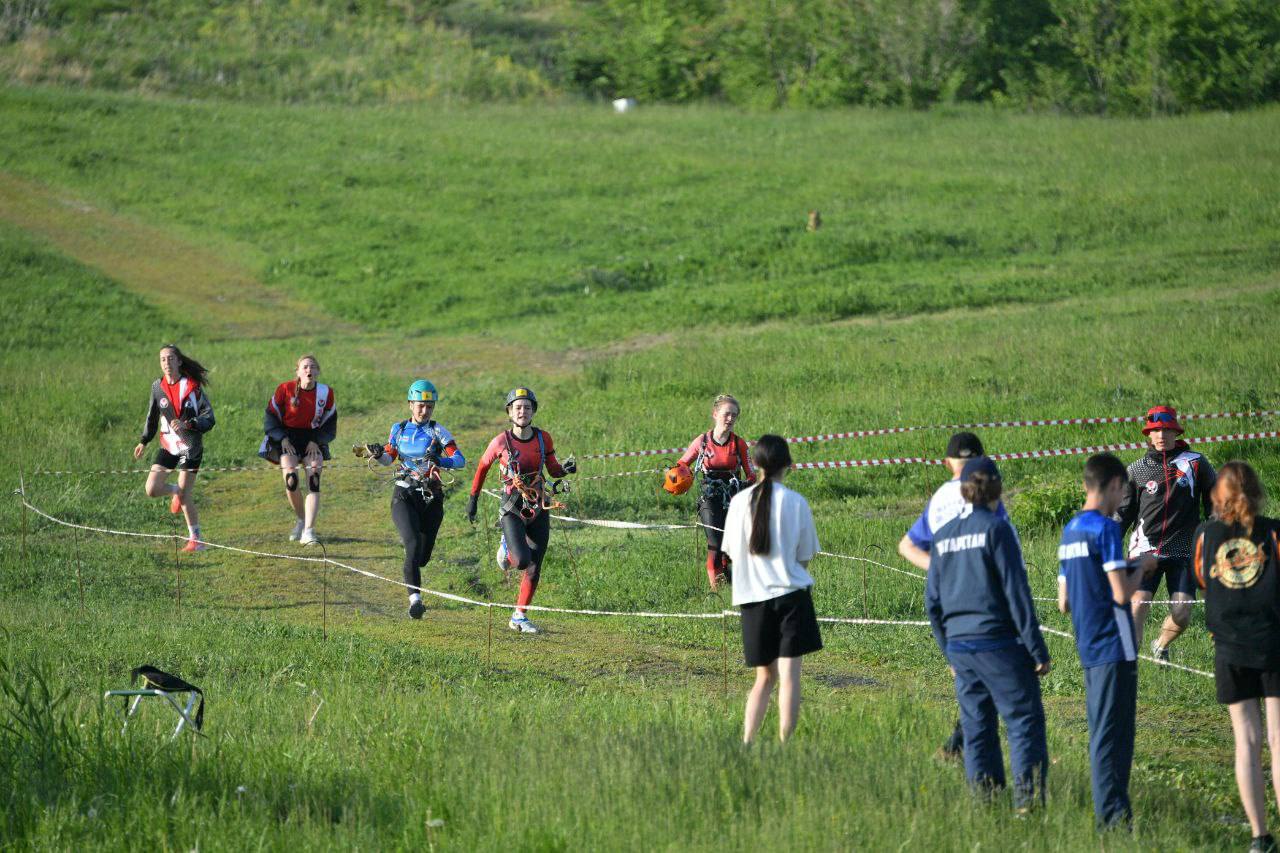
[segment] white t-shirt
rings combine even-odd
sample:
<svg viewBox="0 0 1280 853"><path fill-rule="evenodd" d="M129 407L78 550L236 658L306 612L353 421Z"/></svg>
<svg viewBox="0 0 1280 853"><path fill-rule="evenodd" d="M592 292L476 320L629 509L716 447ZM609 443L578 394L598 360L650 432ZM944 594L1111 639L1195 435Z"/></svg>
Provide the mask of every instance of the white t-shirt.
<svg viewBox="0 0 1280 853"><path fill-rule="evenodd" d="M803 496L775 482L772 486L770 521L771 549L768 555L751 554L749 547L751 528L751 497L759 485L740 491L731 501L727 513L721 550L732 560L733 605L740 605L772 599L813 585L814 581L802 564L811 560L820 548L810 507Z"/></svg>

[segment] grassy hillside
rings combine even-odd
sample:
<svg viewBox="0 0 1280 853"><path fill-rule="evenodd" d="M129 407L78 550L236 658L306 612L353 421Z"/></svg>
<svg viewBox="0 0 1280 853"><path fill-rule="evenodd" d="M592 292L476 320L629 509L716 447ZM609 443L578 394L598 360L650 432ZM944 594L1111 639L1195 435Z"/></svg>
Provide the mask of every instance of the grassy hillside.
<svg viewBox="0 0 1280 853"><path fill-rule="evenodd" d="M1139 413L1159 399L1189 410L1272 407L1280 396L1275 348L1265 345L1280 309L1275 202L1260 189L1275 168L1273 113L1140 124L963 114L746 117L723 111L658 111L621 122L583 110L287 110L6 91L0 148L0 274L11 309L0 352L0 462L12 487L23 471L34 503L78 522L163 534L173 528L164 506L141 496L141 476L33 476L31 471L128 468L159 343L174 338L213 369L209 468L251 463L253 470L202 472L197 493L208 538L254 550L297 554L277 474L254 460L264 400L301 351L316 351L343 411L339 446L380 437L404 413L403 388L421 374L441 385L440 416L471 459L502 424L501 394L528 382L543 401L539 417L564 453L678 445L706 427L706 403L724 389L744 401L744 434L1029 417ZM1027 823L969 799L958 771L931 759L954 714L944 667L923 629L834 626L810 663L802 728L789 748L739 748L740 700L747 683L734 623L728 623L729 693L723 691L721 622L544 617L542 636L516 638L497 620L490 659L484 612L435 602L421 624L407 620L399 588L332 569L217 551L181 559L182 609L169 545L72 534L31 518L23 560L19 511L0 502L0 686L0 712L19 729L0 736L4 836L23 848L120 847L122 837L185 849L305 846L479 849L861 848L1096 847L1089 802L1082 677L1070 641L1049 639L1058 666L1045 683L1051 741L1050 809ZM1143 666L1134 789L1138 831L1107 848L1217 848L1240 843L1226 716L1201 677ZM556 529L537 603L617 610L709 611L696 534ZM795 474L790 482L812 500L824 548L902 566L892 548L942 474L920 467ZM334 558L395 578L401 553L387 516L388 477L342 458L326 479L320 532ZM1071 508L1080 458L1007 463L1005 472L1037 595L1052 595L1057 528L1045 520ZM166 747L161 709L147 708L122 739L117 708L96 698L144 661L177 671L209 692L208 738ZM921 619L921 583L880 567L824 559L813 564L822 614ZM428 583L472 598L509 602L516 591L493 565L494 532L466 524L455 486ZM652 477L582 481L567 510L574 516L684 522L693 502L659 493ZM796 448L800 459L941 454L943 431ZM986 430L993 452L1133 439L1135 428ZM1280 455L1273 441L1208 447L1212 462L1242 456L1280 483ZM1213 655L1199 615L1174 660L1207 669ZM1268 427L1275 421L1197 422L1196 435ZM584 476L647 467L635 460L584 464ZM807 208L820 207L828 224L812 235L801 224ZM276 311L237 308L244 290ZM1045 625L1069 624L1044 604Z"/></svg>

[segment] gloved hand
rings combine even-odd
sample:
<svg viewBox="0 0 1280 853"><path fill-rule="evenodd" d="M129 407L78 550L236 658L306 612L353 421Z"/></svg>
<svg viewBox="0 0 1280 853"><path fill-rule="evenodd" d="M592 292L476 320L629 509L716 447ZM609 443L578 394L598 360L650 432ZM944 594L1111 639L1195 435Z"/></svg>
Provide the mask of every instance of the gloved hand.
<svg viewBox="0 0 1280 853"><path fill-rule="evenodd" d="M365 445L370 458L379 459L384 455L385 449L383 445L370 443L372 444Z"/></svg>
<svg viewBox="0 0 1280 853"><path fill-rule="evenodd" d="M563 470L568 474L574 474L577 470L576 460L571 456L562 463Z"/></svg>
<svg viewBox="0 0 1280 853"><path fill-rule="evenodd" d="M477 514L478 494L473 494L469 496L466 508L467 517L469 522L473 524L476 522Z"/></svg>

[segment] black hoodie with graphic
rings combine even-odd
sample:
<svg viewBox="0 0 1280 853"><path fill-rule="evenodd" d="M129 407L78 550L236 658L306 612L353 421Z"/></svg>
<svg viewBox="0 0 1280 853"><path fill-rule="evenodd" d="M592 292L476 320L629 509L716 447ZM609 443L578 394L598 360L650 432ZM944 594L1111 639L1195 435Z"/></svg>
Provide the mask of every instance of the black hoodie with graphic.
<svg viewBox="0 0 1280 853"><path fill-rule="evenodd" d="M1202 520L1212 516L1211 491L1216 481L1216 471L1203 455L1190 449L1184 441L1178 441L1173 449L1166 451L1151 450L1128 466L1129 481L1126 496L1113 517L1125 531L1132 527L1127 549L1130 559L1153 551L1157 556L1190 563L1194 531Z"/></svg>

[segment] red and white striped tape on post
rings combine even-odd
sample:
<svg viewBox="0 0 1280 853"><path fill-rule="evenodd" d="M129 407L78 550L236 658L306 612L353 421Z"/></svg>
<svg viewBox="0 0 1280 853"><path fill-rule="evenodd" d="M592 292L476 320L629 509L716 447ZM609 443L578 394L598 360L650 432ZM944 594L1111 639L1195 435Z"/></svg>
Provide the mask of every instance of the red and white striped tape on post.
<svg viewBox="0 0 1280 853"><path fill-rule="evenodd" d="M937 430L951 430L1030 427L1066 425L1098 425L1145 422L1145 416L1115 416L1111 417L1075 417L1071 418L1015 420L972 423L876 428L787 438L788 443L799 444ZM1202 413L1188 413L1178 416L1181 421L1216 419L1239 419L1280 416L1280 409L1251 411ZM582 459L604 459L664 455L685 452L685 447L663 449L628 451L582 455Z"/></svg>

